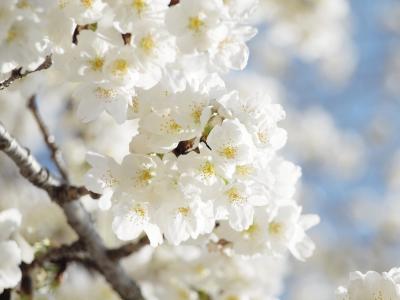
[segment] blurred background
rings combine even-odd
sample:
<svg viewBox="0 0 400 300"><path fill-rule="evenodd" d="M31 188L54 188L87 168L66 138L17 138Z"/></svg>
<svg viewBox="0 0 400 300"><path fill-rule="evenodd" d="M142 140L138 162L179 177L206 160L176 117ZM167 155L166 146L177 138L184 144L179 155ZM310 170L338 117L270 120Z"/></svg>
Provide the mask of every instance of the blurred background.
<svg viewBox="0 0 400 300"><path fill-rule="evenodd" d="M395 0L362 0L342 1L294 0L274 1L266 0L261 15L262 22L258 36L251 42L251 54L250 65L242 78L233 76L232 80L236 85L245 82L243 89L264 89L275 100L282 102L287 112L287 120L284 126L290 132L285 154L302 167L303 177L298 197L306 212L315 212L321 216L321 224L312 230L311 236L317 245L316 254L305 263L292 262L284 293L280 299L304 300L316 297L320 300L333 299L333 292L338 285L345 283L348 273L355 270L365 271L370 270L385 271L400 264L400 43L400 2Z"/></svg>

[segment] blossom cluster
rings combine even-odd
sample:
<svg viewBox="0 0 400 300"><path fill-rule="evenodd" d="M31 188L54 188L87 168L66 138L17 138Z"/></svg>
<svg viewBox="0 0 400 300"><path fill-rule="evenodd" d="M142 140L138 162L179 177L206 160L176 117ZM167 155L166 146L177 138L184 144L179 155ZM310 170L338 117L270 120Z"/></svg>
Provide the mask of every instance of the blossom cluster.
<svg viewBox="0 0 400 300"><path fill-rule="evenodd" d="M300 169L275 153L286 143L286 132L276 124L286 116L282 108L260 95L244 99L235 91L226 91L221 75L232 69L243 69L248 60L248 50L245 43L256 31L245 23L249 13L254 10L256 2L246 3L239 1L184 1L169 7L169 1L97 1L64 1L54 8L53 14L59 14L59 23L72 32L70 44L57 43L58 39L53 37L55 68L70 81L76 83L74 98L80 101L77 113L82 122L94 121L104 110L120 124L130 119L139 119L139 133L133 137L129 153L119 162L97 153L89 153L87 159L92 167L86 177L87 188L104 195L99 203L104 210L112 207L114 217L112 228L121 240L136 239L144 230L155 247L165 239L176 245L203 235L226 241L234 252L248 256L263 253L279 255L288 249L301 260L312 254L314 246L304 232L319 221L315 216L302 216L300 207L292 199L295 184L300 175Z"/></svg>
<svg viewBox="0 0 400 300"><path fill-rule="evenodd" d="M396 300L400 299L400 268L393 268L388 272L384 272L381 274L374 271L369 271L364 274L358 271L350 274L349 283L347 287L339 287L336 293L338 300L354 300L377 299L387 299Z"/></svg>

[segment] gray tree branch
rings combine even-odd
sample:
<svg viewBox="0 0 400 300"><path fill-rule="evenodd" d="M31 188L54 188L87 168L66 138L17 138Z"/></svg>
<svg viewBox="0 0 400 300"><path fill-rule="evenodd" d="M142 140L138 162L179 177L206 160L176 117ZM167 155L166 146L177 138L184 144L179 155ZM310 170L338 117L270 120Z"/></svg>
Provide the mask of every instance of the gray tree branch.
<svg viewBox="0 0 400 300"><path fill-rule="evenodd" d="M63 210L69 224L75 231L78 235L80 240L84 245L86 250L90 253L91 257L96 263L99 270L114 289L124 300L142 300L143 298L139 287L124 271L119 263L109 258L105 247L101 238L93 227L90 216L79 201L72 201L79 198L85 191L81 188L77 188L66 184L56 178L33 157L28 149L21 146L9 133L4 126L0 122L0 151L3 151L17 166L22 176L38 187L46 191L52 200L58 204Z"/></svg>

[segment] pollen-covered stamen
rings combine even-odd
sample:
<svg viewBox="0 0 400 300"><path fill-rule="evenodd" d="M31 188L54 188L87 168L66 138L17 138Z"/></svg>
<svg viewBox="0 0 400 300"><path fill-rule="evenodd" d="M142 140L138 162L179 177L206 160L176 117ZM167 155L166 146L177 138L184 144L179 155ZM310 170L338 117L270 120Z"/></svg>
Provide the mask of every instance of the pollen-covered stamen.
<svg viewBox="0 0 400 300"><path fill-rule="evenodd" d="M146 1L144 0L133 0L132 5L135 10L136 10L139 15L146 9L147 5Z"/></svg>
<svg viewBox="0 0 400 300"><path fill-rule="evenodd" d="M134 96L133 98L132 96L131 109L134 113L139 113L139 98L137 96Z"/></svg>
<svg viewBox="0 0 400 300"><path fill-rule="evenodd" d="M136 172L136 175L134 179L135 185L136 186L146 186L150 184L155 175L153 171L149 168L147 169L143 169Z"/></svg>
<svg viewBox="0 0 400 300"><path fill-rule="evenodd" d="M21 34L20 30L16 27L18 26L12 25L14 26L11 26L7 33L5 41L9 44L15 41Z"/></svg>
<svg viewBox="0 0 400 300"><path fill-rule="evenodd" d="M210 161L206 161L201 167L201 172L204 177L211 177L215 175L215 166Z"/></svg>
<svg viewBox="0 0 400 300"><path fill-rule="evenodd" d="M95 92L96 97L101 99L107 102L111 102L117 95L117 91L115 89L111 88L96 87Z"/></svg>
<svg viewBox="0 0 400 300"><path fill-rule="evenodd" d="M96 57L90 60L89 59L89 63L91 70L92 70L96 72L102 71L102 70L104 63L104 59L102 57L98 56L96 56Z"/></svg>
<svg viewBox="0 0 400 300"><path fill-rule="evenodd" d="M228 144L221 148L219 152L221 156L222 156L228 159L234 159L236 157L237 153L237 148L232 146Z"/></svg>
<svg viewBox="0 0 400 300"><path fill-rule="evenodd" d="M152 53L155 46L155 43L153 38L150 34L144 37L140 40L140 48L147 54L148 54Z"/></svg>
<svg viewBox="0 0 400 300"><path fill-rule="evenodd" d="M236 168L236 174L237 174L244 177L244 176L248 176L252 174L253 172L253 167L252 167L248 165L237 165Z"/></svg>
<svg viewBox="0 0 400 300"><path fill-rule="evenodd" d="M82 5L87 9L91 8L93 4L93 0L81 0Z"/></svg>
<svg viewBox="0 0 400 300"><path fill-rule="evenodd" d="M129 66L128 62L124 59L117 59L113 62L112 67L112 74L116 76L123 76L127 74L128 70L128 66Z"/></svg>
<svg viewBox="0 0 400 300"><path fill-rule="evenodd" d="M243 237L246 239L250 238L256 234L260 229L259 225L258 225L254 223L253 223L250 227L242 232Z"/></svg>
<svg viewBox="0 0 400 300"><path fill-rule="evenodd" d="M283 229L283 225L281 223L272 221L274 222L269 223L268 228L268 232L272 235L280 235L282 233Z"/></svg>
<svg viewBox="0 0 400 300"><path fill-rule="evenodd" d="M165 132L169 134L177 134L181 133L183 129L181 125L176 122L176 120L175 120L168 115L164 115L163 118L165 119L160 128L161 132Z"/></svg>
<svg viewBox="0 0 400 300"><path fill-rule="evenodd" d="M203 20L201 20L199 16L194 16L196 17L189 17L188 26L188 28L196 33L198 33L200 32L202 28L205 24Z"/></svg>
<svg viewBox="0 0 400 300"><path fill-rule="evenodd" d="M258 133L257 131L257 136L260 142L266 144L268 141L268 136L266 132L264 131L259 131Z"/></svg>
<svg viewBox="0 0 400 300"><path fill-rule="evenodd" d="M203 110L203 106L199 105L193 105L192 107L191 116L195 124L199 125L201 122L201 118Z"/></svg>
<svg viewBox="0 0 400 300"><path fill-rule="evenodd" d="M113 175L111 171L111 170L108 169L101 177L101 179L104 183L106 187L110 187L109 188L114 186L119 182Z"/></svg>
<svg viewBox="0 0 400 300"><path fill-rule="evenodd" d="M190 212L190 208L188 207L179 207L177 210L178 214L182 215L182 216L186 217L188 216Z"/></svg>
<svg viewBox="0 0 400 300"><path fill-rule="evenodd" d="M232 204L240 204L246 202L246 197L240 193L240 192L236 187L232 187L225 192L225 193Z"/></svg>
<svg viewBox="0 0 400 300"><path fill-rule="evenodd" d="M138 204L134 204L131 208L131 212L130 217L133 222L139 225L142 224L148 220L148 212L146 207L142 205Z"/></svg>

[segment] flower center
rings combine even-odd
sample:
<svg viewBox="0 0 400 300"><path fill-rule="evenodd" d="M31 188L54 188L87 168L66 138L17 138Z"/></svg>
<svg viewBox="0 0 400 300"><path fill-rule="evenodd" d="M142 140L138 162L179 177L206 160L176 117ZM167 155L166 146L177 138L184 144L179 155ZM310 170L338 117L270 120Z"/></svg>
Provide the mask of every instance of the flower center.
<svg viewBox="0 0 400 300"><path fill-rule="evenodd" d="M190 208L188 207L179 207L178 209L178 213L183 216L186 217L187 217L190 211Z"/></svg>
<svg viewBox="0 0 400 300"><path fill-rule="evenodd" d="M197 106L193 107L191 115L193 119L195 124L200 124L201 122L201 117L203 109L201 106Z"/></svg>
<svg viewBox="0 0 400 300"><path fill-rule="evenodd" d="M101 177L102 180L106 186L107 187L112 187L119 182L118 181L113 175L112 176L111 170L106 170L106 171Z"/></svg>
<svg viewBox="0 0 400 300"><path fill-rule="evenodd" d="M148 185L153 177L154 177L154 175L151 171L150 169L144 169L139 171L138 170L136 180L139 185Z"/></svg>
<svg viewBox="0 0 400 300"><path fill-rule="evenodd" d="M121 76L125 75L128 71L128 62L124 59L116 59L113 64L112 71L113 74L117 76Z"/></svg>
<svg viewBox="0 0 400 300"><path fill-rule="evenodd" d="M196 33L199 33L204 25L204 21L203 21L197 16L195 17L189 17L188 28Z"/></svg>
<svg viewBox="0 0 400 300"><path fill-rule="evenodd" d="M15 41L18 37L19 36L19 32L17 28L14 26L12 26L9 30L6 37L6 41L7 43L11 43Z"/></svg>
<svg viewBox="0 0 400 300"><path fill-rule="evenodd" d="M82 5L87 9L91 8L93 4L93 0L81 0Z"/></svg>
<svg viewBox="0 0 400 300"><path fill-rule="evenodd" d="M206 177L210 177L215 175L215 168L213 164L211 162L207 161L202 165L201 170L202 174Z"/></svg>
<svg viewBox="0 0 400 300"><path fill-rule="evenodd" d="M229 145L225 147L220 151L219 151L221 155L228 159L233 159L235 158L237 153L237 149L234 147L230 145Z"/></svg>
<svg viewBox="0 0 400 300"><path fill-rule="evenodd" d="M237 165L236 168L236 173L241 176L247 176L251 174L252 172L252 167L247 165Z"/></svg>
<svg viewBox="0 0 400 300"><path fill-rule="evenodd" d="M141 14L143 12L147 5L145 1L146 0L134 0L132 4L133 8L137 11L138 14Z"/></svg>
<svg viewBox="0 0 400 300"><path fill-rule="evenodd" d="M147 213L145 208L141 206L137 205L132 208L132 210L138 217L142 218L142 219L146 217L146 213Z"/></svg>
<svg viewBox="0 0 400 300"><path fill-rule="evenodd" d="M98 87L95 89L95 93L98 98L106 99L110 99L116 97L117 93L115 90L116 89L108 88Z"/></svg>
<svg viewBox="0 0 400 300"><path fill-rule="evenodd" d="M93 59L89 60L89 64L92 70L96 72L101 71L104 64L104 59L98 56L97 56Z"/></svg>
<svg viewBox="0 0 400 300"><path fill-rule="evenodd" d="M265 131L261 131L257 133L258 138L260 141L261 142L265 144L268 142L268 136L266 132Z"/></svg>
<svg viewBox="0 0 400 300"><path fill-rule="evenodd" d="M148 36L143 37L140 42L140 46L147 54L151 53L154 48L155 44L153 39L151 35L146 35Z"/></svg>
<svg viewBox="0 0 400 300"><path fill-rule="evenodd" d="M281 233L283 229L283 225L281 223L275 222L270 222L268 226L268 230L271 235L277 235L281 234Z"/></svg>
<svg viewBox="0 0 400 300"><path fill-rule="evenodd" d="M224 193L228 196L230 202L234 204L235 203L241 203L245 201L245 199L240 193L237 188L233 187L229 189Z"/></svg>

